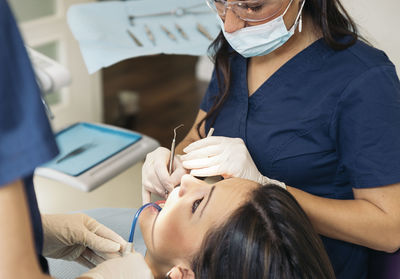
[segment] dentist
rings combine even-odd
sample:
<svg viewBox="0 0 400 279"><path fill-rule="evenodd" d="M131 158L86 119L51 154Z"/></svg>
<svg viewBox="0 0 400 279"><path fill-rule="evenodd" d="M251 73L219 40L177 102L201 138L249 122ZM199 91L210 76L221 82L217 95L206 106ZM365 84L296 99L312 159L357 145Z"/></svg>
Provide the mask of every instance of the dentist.
<svg viewBox="0 0 400 279"><path fill-rule="evenodd" d="M206 0L215 12L222 31L212 45L215 69L192 130L177 147L177 154L187 154L175 157L175 170L170 177L166 167L170 154L168 149L160 148L149 154L143 168L144 203L150 198L151 192L163 195L177 184L182 173L188 172L196 176L215 176L247 178L263 184L272 179L278 180L297 200L309 217L322 239L338 279L367 278L369 248L393 253L400 248L400 84L394 66L383 52L372 47L358 35L356 27L339 0L258 0L244 1ZM204 138L211 126L215 129L214 136Z"/></svg>
<svg viewBox="0 0 400 279"><path fill-rule="evenodd" d="M13 278L24 279L49 278L47 262L43 256L77 261L90 267L97 266L79 278L123 279L152 278L151 273L147 267L142 256L136 252L123 257L119 256L126 243L119 235L84 214L58 215L40 215L37 204L32 178L34 169L54 157L58 151L49 123L42 104L32 68L14 19L6 1L0 0L0 278Z"/></svg>

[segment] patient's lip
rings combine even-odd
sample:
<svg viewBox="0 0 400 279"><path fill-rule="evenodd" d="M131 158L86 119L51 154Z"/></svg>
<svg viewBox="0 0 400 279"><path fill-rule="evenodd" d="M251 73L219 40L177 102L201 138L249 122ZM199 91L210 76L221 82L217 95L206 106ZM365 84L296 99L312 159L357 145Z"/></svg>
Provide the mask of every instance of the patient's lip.
<svg viewBox="0 0 400 279"><path fill-rule="evenodd" d="M166 201L164 200L161 200L154 202L162 208L164 207Z"/></svg>

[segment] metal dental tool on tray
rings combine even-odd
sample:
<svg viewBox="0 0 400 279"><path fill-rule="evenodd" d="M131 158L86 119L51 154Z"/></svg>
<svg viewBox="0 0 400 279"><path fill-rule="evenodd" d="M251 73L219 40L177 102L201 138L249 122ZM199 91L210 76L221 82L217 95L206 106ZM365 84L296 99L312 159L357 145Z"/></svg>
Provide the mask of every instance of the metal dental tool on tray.
<svg viewBox="0 0 400 279"><path fill-rule="evenodd" d="M156 16L172 15L173 16L179 17L190 14L204 14L209 13L211 12L204 3L200 3L195 5L187 7L178 7L169 11L164 12L152 13L145 14L139 15L128 15L128 18L131 25L134 25L134 19L138 18ZM201 7L205 7L207 9L201 9Z"/></svg>

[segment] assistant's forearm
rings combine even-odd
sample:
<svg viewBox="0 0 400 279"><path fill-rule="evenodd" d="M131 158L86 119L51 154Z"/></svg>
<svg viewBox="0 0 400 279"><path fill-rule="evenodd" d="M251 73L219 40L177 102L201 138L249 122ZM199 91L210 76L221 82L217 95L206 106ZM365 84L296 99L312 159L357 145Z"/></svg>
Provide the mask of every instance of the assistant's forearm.
<svg viewBox="0 0 400 279"><path fill-rule="evenodd" d="M12 183L0 187L0 260L0 278L16 278L23 279L50 278L42 273L39 266L36 255L34 245L32 228L26 196L22 181L19 180Z"/></svg>
<svg viewBox="0 0 400 279"><path fill-rule="evenodd" d="M339 200L324 198L313 195L292 187L288 187L288 191L294 196L308 216L317 232L328 237L345 241L368 247L374 249L389 252L395 252L398 248L400 236L398 222L394 220L389 214L369 201L363 200Z"/></svg>

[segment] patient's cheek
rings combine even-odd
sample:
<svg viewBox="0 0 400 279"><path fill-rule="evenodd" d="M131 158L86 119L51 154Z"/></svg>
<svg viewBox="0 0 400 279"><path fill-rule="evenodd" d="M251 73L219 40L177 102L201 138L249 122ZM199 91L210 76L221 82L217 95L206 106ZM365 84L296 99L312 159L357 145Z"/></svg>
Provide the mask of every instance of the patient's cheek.
<svg viewBox="0 0 400 279"><path fill-rule="evenodd" d="M157 236L158 241L155 243L155 247L158 253L168 254L172 257L186 257L192 254L197 251L199 247L198 243L202 243L199 240L199 235L191 230L186 230L179 226L173 223L172 223L167 226L163 226L163 228L157 231L158 235Z"/></svg>
<svg viewBox="0 0 400 279"><path fill-rule="evenodd" d="M145 242L146 247L147 247L151 246L151 237L152 239L151 233L155 219L156 219L158 212L155 208L151 207L148 207L144 209L140 215L138 220L141 232L142 232L143 238ZM136 230L138 229L137 227Z"/></svg>
<svg viewBox="0 0 400 279"><path fill-rule="evenodd" d="M156 229L158 243L155 244L160 246L160 248L175 246L179 244L181 239L184 237L179 228L175 226L172 223L166 224L165 223L161 225L157 231Z"/></svg>

